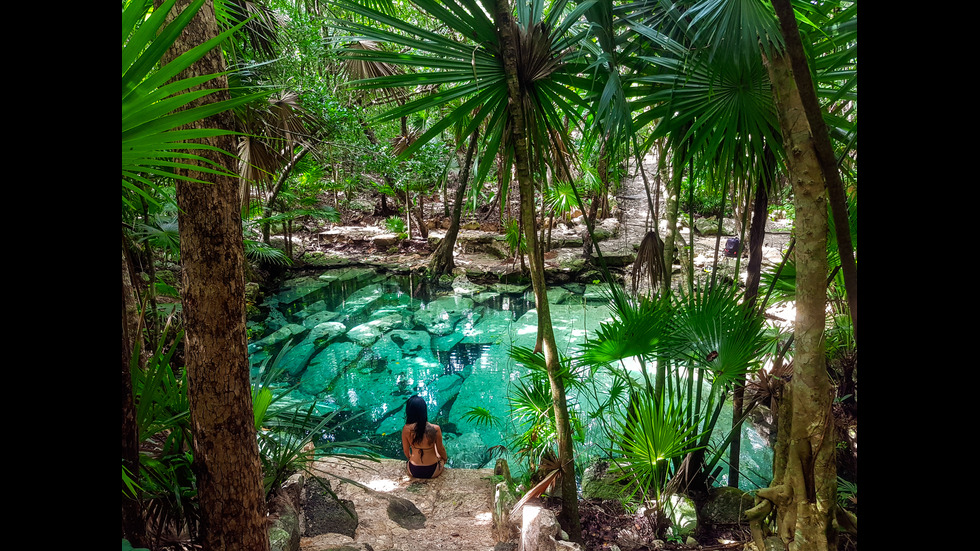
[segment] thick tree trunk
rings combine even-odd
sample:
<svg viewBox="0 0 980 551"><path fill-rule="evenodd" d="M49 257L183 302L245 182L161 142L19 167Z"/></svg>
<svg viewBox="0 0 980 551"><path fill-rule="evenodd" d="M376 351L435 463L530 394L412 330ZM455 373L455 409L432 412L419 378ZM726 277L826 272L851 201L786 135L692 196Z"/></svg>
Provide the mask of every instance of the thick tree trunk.
<svg viewBox="0 0 980 551"><path fill-rule="evenodd" d="M509 100L508 104L521 200L520 204L528 250L538 321L538 331L552 392L558 436L559 459L561 472L562 506L559 520L574 541L582 541L581 528L578 507L570 424L563 380L559 376L560 367L557 347L551 321L544 277L543 257L534 225L534 189L531 175L521 89L517 68L516 46L518 29L514 20L509 0L498 0L495 16L495 22L501 46L501 54L507 82Z"/></svg>
<svg viewBox="0 0 980 551"><path fill-rule="evenodd" d="M779 438L784 444L780 451L786 455L775 462L781 467L770 488L759 494L775 503L780 534L790 551L836 549L836 535L832 520L836 504L836 474L834 429L831 409L833 395L825 364L824 340L827 264L826 239L828 229L826 188L811 133L788 58L777 54L767 63L786 154L786 163L793 188L796 213L796 260L797 266L794 374L788 386L789 410L780 420L787 428L780 427Z"/></svg>
<svg viewBox="0 0 980 551"><path fill-rule="evenodd" d="M429 266L429 270L432 277L436 277L441 274L450 274L455 267L453 255L453 250L459 231L462 208L465 198L465 194L478 139L478 131L473 131L467 151L463 170L460 178L460 182L455 193L451 224L445 236L433 253Z"/></svg>
<svg viewBox="0 0 980 551"><path fill-rule="evenodd" d="M205 550L246 551L269 549L263 483L252 406L245 327L245 290L240 187L234 174L237 166L233 157L209 150L199 152L229 172L227 176L191 172L188 176L210 182L206 184L179 182L177 188L182 276L182 296L185 331L185 350L195 471L202 516L202 542ZM207 2L174 46L174 56L218 35L213 5ZM186 76L221 73L226 70L221 50L216 48L194 65ZM233 113L226 112L202 121L200 127L234 129ZM223 151L235 151L235 139L229 135L208 140L208 145ZM230 97L226 90L208 96L204 101L219 101ZM224 76L207 85L222 89L227 87ZM177 2L181 8L189 2Z"/></svg>
<svg viewBox="0 0 980 551"><path fill-rule="evenodd" d="M850 233L846 198L835 155L816 95L792 6L788 0L774 0L773 5L780 23L782 34L786 43L786 56L792 67L792 76L800 98L802 112L807 119L811 132L811 138L815 155L825 182L835 224L835 229L844 277L848 304L853 327L855 340L857 340L857 282L856 263Z"/></svg>

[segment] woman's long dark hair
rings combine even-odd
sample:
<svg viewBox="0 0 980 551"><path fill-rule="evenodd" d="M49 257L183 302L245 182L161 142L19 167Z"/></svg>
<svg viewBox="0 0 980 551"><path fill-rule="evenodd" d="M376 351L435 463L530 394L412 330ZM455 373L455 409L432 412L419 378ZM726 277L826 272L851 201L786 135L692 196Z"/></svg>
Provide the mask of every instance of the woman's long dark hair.
<svg viewBox="0 0 980 551"><path fill-rule="evenodd" d="M406 402L406 425L415 425L413 431L414 433L413 444L420 444L426 432L427 422L427 404L420 396L414 395Z"/></svg>

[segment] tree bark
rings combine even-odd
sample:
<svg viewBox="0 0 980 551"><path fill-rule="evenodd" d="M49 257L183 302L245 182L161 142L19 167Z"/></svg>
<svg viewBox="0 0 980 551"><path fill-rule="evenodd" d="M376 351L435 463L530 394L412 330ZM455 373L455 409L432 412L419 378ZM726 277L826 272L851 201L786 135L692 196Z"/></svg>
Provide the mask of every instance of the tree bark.
<svg viewBox="0 0 980 551"><path fill-rule="evenodd" d="M138 321L139 313L132 281L132 272L126 249L125 238L122 242L122 312L121 361L121 426L122 438L121 445L122 463L134 480L138 480L140 471L139 450L139 438L132 384L131 363L137 339L141 340ZM137 548L149 546L139 496L124 498L122 502L122 537L127 538L132 545ZM126 488L124 483L122 488L125 496Z"/></svg>
<svg viewBox="0 0 980 551"><path fill-rule="evenodd" d="M507 83L509 100L508 105L521 201L520 206L527 240L529 261L538 317L538 332L552 393L558 437L559 460L561 473L562 509L558 519L574 541L582 541L581 527L579 518L570 424L563 380L559 375L560 368L557 347L551 321L544 277L543 257L534 225L534 189L530 171L530 165L523 107L523 96L518 76L516 47L518 30L509 0L498 0L494 17L501 48L501 55Z"/></svg>
<svg viewBox="0 0 980 551"><path fill-rule="evenodd" d="M786 56L792 67L792 76L800 97L801 106L809 125L815 155L825 182L833 216L838 247L844 276L847 299L855 340L857 340L857 281L856 264L850 232L845 192L834 152L816 95L792 6L788 0L774 0L773 6L779 20L781 29L786 45Z"/></svg>
<svg viewBox="0 0 980 551"><path fill-rule="evenodd" d="M673 261L678 234L677 224L679 209L679 198L682 183L683 167L679 160L674 158L672 177L666 199L665 214L667 226L664 238L664 255L665 277L662 292L667 293L671 288L672 283Z"/></svg>
<svg viewBox="0 0 980 551"><path fill-rule="evenodd" d="M205 550L246 551L269 549L263 482L253 414L245 326L245 290L240 187L236 177L236 161L231 155L204 149L199 153L225 169L225 176L191 172L188 176L210 182L206 184L177 182L182 279L182 297L185 332L185 351L195 472L201 509L203 546ZM213 3L206 3L171 49L174 57L218 35ZM221 50L215 48L180 77L225 72L225 65ZM198 127L234 129L233 113L226 112L200 122ZM222 90L204 98L205 103L229 98L225 76L210 81L206 86ZM207 140L209 145L225 152L235 151L235 137L228 135ZM190 0L179 0L181 10Z"/></svg>
<svg viewBox="0 0 980 551"><path fill-rule="evenodd" d="M813 142L812 135L788 58L775 53L767 63L786 154L786 163L793 188L796 213L796 256L797 270L794 374L788 386L789 412L779 419L787 428L780 427L779 438L786 442L781 451L786 456L774 461L783 472L772 481L772 488L779 488L780 500L774 501L781 536L790 551L836 549L836 534L832 521L836 503L836 471L832 405L832 391L825 364L824 340L827 264L826 243L828 227L827 220L826 186Z"/></svg>
<svg viewBox="0 0 980 551"><path fill-rule="evenodd" d="M465 194L474 155L478 139L478 131L473 131L467 151L463 170L460 178L460 182L455 193L451 224L445 236L433 253L429 268L431 274L434 278L441 274L450 274L455 267L453 255L453 250L459 231L462 207L465 200Z"/></svg>

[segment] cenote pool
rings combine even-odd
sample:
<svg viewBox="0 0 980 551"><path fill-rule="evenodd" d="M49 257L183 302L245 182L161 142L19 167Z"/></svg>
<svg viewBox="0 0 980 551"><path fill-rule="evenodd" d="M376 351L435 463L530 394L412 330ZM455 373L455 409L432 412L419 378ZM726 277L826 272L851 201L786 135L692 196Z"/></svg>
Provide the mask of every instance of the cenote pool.
<svg viewBox="0 0 980 551"><path fill-rule="evenodd" d="M402 459L400 431L404 423L404 402L416 392L428 402L430 421L442 425L451 468L492 467L495 460L487 450L495 446L510 447L513 436L522 430L511 418L507 394L528 371L508 356L512 346L534 347L537 322L530 285L458 285L454 288L430 286L418 277L379 274L368 268L337 268L285 281L276 294L269 294L261 306L262 314L249 319L251 364L254 377L290 343L278 362L282 386L296 386L290 397L315 400L321 411L341 410L343 419L358 415L330 437L342 440L361 439L379 446L381 455ZM573 356L601 322L611 321L604 285L569 284L548 289L552 320L559 348ZM599 398L607 394L612 377L601 370L587 380L587 390L570 395L570 407L574 407L585 428L585 443L577 446L577 461L586 466L609 447L601 419L595 417ZM771 472L771 448L752 427L745 425L742 432L742 489L766 485ZM478 423L465 415L473 407L485 408L500 422L495 426ZM522 470L517 459L505 453L513 471ZM717 427L730 426L730 410L719 420Z"/></svg>

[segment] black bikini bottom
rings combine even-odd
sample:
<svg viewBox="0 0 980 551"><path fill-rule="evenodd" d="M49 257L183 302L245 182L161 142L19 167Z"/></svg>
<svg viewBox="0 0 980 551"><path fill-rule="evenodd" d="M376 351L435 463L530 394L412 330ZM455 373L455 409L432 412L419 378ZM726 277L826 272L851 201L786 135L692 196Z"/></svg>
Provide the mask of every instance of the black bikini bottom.
<svg viewBox="0 0 980 551"><path fill-rule="evenodd" d="M438 462L435 464L425 466L417 465L408 462L408 468L412 476L416 478L432 478L439 464Z"/></svg>

